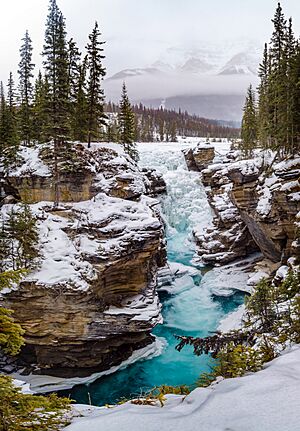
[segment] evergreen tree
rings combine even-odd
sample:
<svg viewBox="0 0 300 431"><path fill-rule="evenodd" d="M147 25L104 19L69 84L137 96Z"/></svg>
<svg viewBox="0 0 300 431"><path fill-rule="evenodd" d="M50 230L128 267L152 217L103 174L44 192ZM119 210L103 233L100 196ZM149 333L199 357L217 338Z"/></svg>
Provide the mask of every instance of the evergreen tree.
<svg viewBox="0 0 300 431"><path fill-rule="evenodd" d="M242 145L241 149L244 155L247 157L251 155L254 148L255 148L257 139L257 120L256 116L255 95L251 84L248 89L245 104L241 131Z"/></svg>
<svg viewBox="0 0 300 431"><path fill-rule="evenodd" d="M70 103L74 103L76 99L77 90L78 84L80 77L80 62L81 54L76 44L72 37L68 42L68 83L69 95Z"/></svg>
<svg viewBox="0 0 300 431"><path fill-rule="evenodd" d="M260 145L264 148L269 148L269 133L270 135L269 126L270 121L269 102L269 89L268 85L269 75L269 64L268 49L267 44L265 44L263 58L261 65L260 63L258 74L260 78L260 84L258 88L259 99L258 104L258 121L257 119L258 127L258 137Z"/></svg>
<svg viewBox="0 0 300 431"><path fill-rule="evenodd" d="M75 94L74 110L71 123L73 139L84 143L87 139L88 123L88 103L86 91L86 78L87 60L86 56L83 61L79 66L79 73L77 81L74 88L75 89L74 96Z"/></svg>
<svg viewBox="0 0 300 431"><path fill-rule="evenodd" d="M38 241L38 233L36 225L36 220L31 211L29 205L23 203L15 210L14 208L9 214L4 229L10 242L9 251L9 256L14 270L32 267L34 259L38 256L38 251L37 247Z"/></svg>
<svg viewBox="0 0 300 431"><path fill-rule="evenodd" d="M119 114L119 131L120 143L124 146L124 150L135 160L138 160L138 154L136 146L134 142L135 132L135 122L134 115L128 96L126 86L124 81L122 88L122 94L120 103L119 108L120 113Z"/></svg>
<svg viewBox="0 0 300 431"><path fill-rule="evenodd" d="M49 102L48 106L51 124L50 125L53 139L58 143L62 143L67 139L69 132L68 98L69 94L68 81L69 78L68 55L66 40L65 20L62 14L58 8L55 0L50 0L49 14L47 19L45 37L44 49L43 54L45 58L44 62L45 74L49 87Z"/></svg>
<svg viewBox="0 0 300 431"><path fill-rule="evenodd" d="M300 43L299 41L295 43L295 51L294 55L291 60L290 65L291 69L290 72L291 76L292 96L292 104L291 108L292 122L292 134L293 138L290 150L291 154L295 154L296 152L300 150Z"/></svg>
<svg viewBox="0 0 300 431"><path fill-rule="evenodd" d="M106 125L106 116L104 112L104 92L101 86L101 84L106 72L102 64L102 60L106 57L102 54L103 50L102 45L106 42L101 42L100 39L101 34L98 27L97 21L93 30L89 36L89 42L86 47L87 51L88 84L87 87L88 113L88 147L90 147L91 141L95 139L99 139L99 129L102 125Z"/></svg>
<svg viewBox="0 0 300 431"><path fill-rule="evenodd" d="M33 87L32 82L34 65L32 62L32 43L27 30L23 39L22 38L23 43L20 49L20 58L18 74L19 74L19 83L20 103L21 103L19 115L20 123L20 137L26 145L29 145L32 137L32 109Z"/></svg>
<svg viewBox="0 0 300 431"><path fill-rule="evenodd" d="M1 82L0 97L1 118L0 125L0 145L2 152L2 162L6 168L11 165L16 163L17 157L17 152L19 148L18 127L17 115L16 108L16 97L14 83L12 73L10 73L7 88L8 86L7 95L7 100L5 100L4 90Z"/></svg>
<svg viewBox="0 0 300 431"><path fill-rule="evenodd" d="M59 172L58 168L59 158L59 152L63 153L65 144L70 132L69 126L69 99L68 76L68 54L66 40L65 20L56 3L56 0L50 0L49 12L46 25L44 49L43 53L44 57L45 76L49 85L49 99L48 108L50 123L49 130L54 142L54 170L55 206L57 206L59 201Z"/></svg>
<svg viewBox="0 0 300 431"><path fill-rule="evenodd" d="M50 122L49 107L50 90L47 78L43 78L40 71L36 80L35 85L33 105L32 112L33 124L32 131L33 139L37 140L40 143L49 141L51 138Z"/></svg>
<svg viewBox="0 0 300 431"><path fill-rule="evenodd" d="M271 39L269 54L270 67L269 74L269 91L270 95L269 100L271 116L270 127L270 139L272 149L276 149L279 150L285 135L285 123L284 125L286 110L286 60L284 57L284 52L286 40L286 21L279 2L274 17L272 20L274 27L273 33Z"/></svg>

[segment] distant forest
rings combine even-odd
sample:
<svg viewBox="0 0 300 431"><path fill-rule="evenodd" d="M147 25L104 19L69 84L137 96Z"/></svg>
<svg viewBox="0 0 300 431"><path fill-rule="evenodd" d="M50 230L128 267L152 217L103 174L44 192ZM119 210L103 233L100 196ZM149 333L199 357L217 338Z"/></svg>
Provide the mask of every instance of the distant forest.
<svg viewBox="0 0 300 431"><path fill-rule="evenodd" d="M223 122L216 120L212 120L189 114L187 111L183 112L179 109L178 112L174 110L169 110L161 108L151 108L147 107L142 104L132 105L132 109L135 115L135 140L139 142L168 141L176 141L176 136L208 137L217 138L239 138L241 129L228 126ZM120 109L119 105L110 102L106 104L105 111L109 118L108 132L107 132L109 140L114 141L118 141L118 117Z"/></svg>

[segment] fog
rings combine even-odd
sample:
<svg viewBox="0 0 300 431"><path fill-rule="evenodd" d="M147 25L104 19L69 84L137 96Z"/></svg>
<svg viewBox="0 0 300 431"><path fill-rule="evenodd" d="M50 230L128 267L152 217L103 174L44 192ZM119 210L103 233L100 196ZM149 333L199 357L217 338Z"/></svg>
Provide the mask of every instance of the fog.
<svg viewBox="0 0 300 431"><path fill-rule="evenodd" d="M186 48L196 48L200 42L218 42L226 40L255 39L262 45L269 37L272 26L270 21L277 3L273 0L212 0L208 2L203 0L64 0L57 1L66 19L68 32L78 43L82 50L85 46L88 34L93 26L95 20L98 20L106 45L106 65L109 76L121 69L131 67L140 67L151 64L163 55L168 47L179 46ZM16 70L18 60L20 41L27 28L33 40L34 49L34 58L37 68L41 67L40 54L42 50L45 22L47 14L48 0L1 0L0 50L1 58L0 79L6 81L10 70ZM299 28L300 4L299 0L283 0L282 4L287 16L293 15L295 19L295 29Z"/></svg>

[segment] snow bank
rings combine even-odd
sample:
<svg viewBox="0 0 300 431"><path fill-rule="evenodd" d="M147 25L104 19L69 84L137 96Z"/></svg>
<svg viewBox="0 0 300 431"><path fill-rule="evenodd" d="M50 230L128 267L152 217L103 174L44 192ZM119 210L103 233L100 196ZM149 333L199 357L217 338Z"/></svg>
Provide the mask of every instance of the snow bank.
<svg viewBox="0 0 300 431"><path fill-rule="evenodd" d="M217 330L225 333L228 332L232 330L238 330L242 328L242 322L245 311L245 306L243 303L242 305L238 307L238 309L229 314L223 319L220 322Z"/></svg>
<svg viewBox="0 0 300 431"><path fill-rule="evenodd" d="M247 258L236 261L234 263L214 268L202 277L201 284L208 286L212 293L217 296L224 296L224 297L233 295L235 291L240 291L248 293L251 293L252 287L247 285L247 282L254 263L261 258L261 253L255 253Z"/></svg>
<svg viewBox="0 0 300 431"><path fill-rule="evenodd" d="M300 415L299 403L300 391L300 347L299 344L278 358L267 364L262 371L239 378L223 380L208 388L197 388L186 397L175 395L168 395L166 404L162 409L158 404L154 406L140 406L129 403L113 408L90 408L81 406L75 407L80 413L81 417L75 419L73 424L65 428L66 431L97 431L101 430L118 431L152 431L156 429L164 431L198 431L295 431L299 429Z"/></svg>

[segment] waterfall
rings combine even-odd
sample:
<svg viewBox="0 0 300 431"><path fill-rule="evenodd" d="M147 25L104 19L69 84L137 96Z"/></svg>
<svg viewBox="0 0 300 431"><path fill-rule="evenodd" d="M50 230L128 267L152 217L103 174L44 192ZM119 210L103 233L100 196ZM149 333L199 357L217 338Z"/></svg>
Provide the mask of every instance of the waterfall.
<svg viewBox="0 0 300 431"><path fill-rule="evenodd" d="M191 145L191 141L186 143L151 143L139 144L141 167L153 168L162 173L167 185L167 195L160 197L162 215L167 226L168 259L171 267L180 268L180 275L175 280L169 291L161 294L164 323L154 329L153 334L164 340L165 347L160 355L147 360L141 360L124 369L102 378L88 386L79 386L68 392L72 398L82 403L86 403L90 394L94 404L102 405L106 403L115 403L123 397L135 396L156 386L164 384L171 385L193 385L201 373L210 371L211 358L207 355L196 357L193 353L192 348L188 347L179 352L175 349L177 342L173 334L205 337L216 329L221 319L230 311L236 308L239 304L232 298L221 299L214 296L212 292L211 284L201 282L201 270L193 265L194 245L192 232L194 228L199 230L211 223L213 215L207 200L204 188L201 183L199 173L188 171L181 150Z"/></svg>

